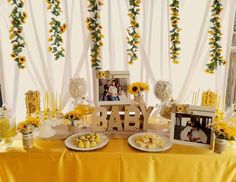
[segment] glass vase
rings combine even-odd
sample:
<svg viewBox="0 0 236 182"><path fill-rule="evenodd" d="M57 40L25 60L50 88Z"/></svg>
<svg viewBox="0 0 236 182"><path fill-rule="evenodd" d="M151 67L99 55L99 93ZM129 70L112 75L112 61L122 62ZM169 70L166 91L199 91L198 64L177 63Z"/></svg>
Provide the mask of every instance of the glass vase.
<svg viewBox="0 0 236 182"><path fill-rule="evenodd" d="M30 134L22 134L22 136L23 148L27 150L28 149L32 148L33 146L34 136L33 138L33 133L28 133Z"/></svg>
<svg viewBox="0 0 236 182"><path fill-rule="evenodd" d="M215 140L214 152L221 154L225 151L227 145L227 141L224 139L220 139L216 137Z"/></svg>

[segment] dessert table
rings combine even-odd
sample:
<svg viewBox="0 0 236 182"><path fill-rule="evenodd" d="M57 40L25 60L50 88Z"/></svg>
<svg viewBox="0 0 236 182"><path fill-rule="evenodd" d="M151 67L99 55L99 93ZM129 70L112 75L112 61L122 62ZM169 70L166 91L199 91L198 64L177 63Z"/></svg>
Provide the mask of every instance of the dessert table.
<svg viewBox="0 0 236 182"><path fill-rule="evenodd" d="M23 149L21 140L14 140L11 148L5 149L0 148L0 181L3 182L47 182L73 181L90 182L96 181L105 182L150 182L175 181L180 182L198 181L231 182L236 181L236 151L228 148L224 154L218 154L208 149L174 144L170 150L160 153L145 153L132 148L129 146L126 139L110 139L109 143L104 148L88 152L80 152L67 149L64 144L64 140L35 140L33 148L26 151Z"/></svg>

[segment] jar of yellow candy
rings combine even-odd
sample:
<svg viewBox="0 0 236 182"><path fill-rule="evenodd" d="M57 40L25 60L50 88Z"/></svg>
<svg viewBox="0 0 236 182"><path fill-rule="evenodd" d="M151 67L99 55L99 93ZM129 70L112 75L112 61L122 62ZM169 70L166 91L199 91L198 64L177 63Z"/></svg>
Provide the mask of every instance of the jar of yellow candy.
<svg viewBox="0 0 236 182"><path fill-rule="evenodd" d="M11 144L13 142L11 138L15 136L17 134L16 129L15 121L14 118L9 115L9 111L5 108L0 108L0 139L3 139L5 144Z"/></svg>

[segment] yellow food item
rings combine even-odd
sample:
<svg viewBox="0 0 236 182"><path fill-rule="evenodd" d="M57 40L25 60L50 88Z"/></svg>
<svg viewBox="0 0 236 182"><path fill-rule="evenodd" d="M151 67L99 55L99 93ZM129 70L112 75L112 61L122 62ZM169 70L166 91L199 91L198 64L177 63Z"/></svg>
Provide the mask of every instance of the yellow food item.
<svg viewBox="0 0 236 182"><path fill-rule="evenodd" d="M155 134L149 133L147 133L143 135L140 135L134 138L134 140L137 146L141 147L142 148L153 149L162 148L164 145L164 140L162 138Z"/></svg>
<svg viewBox="0 0 236 182"><path fill-rule="evenodd" d="M72 142L76 147L83 148L87 148L94 147L101 142L100 135L96 133L90 133L82 135L81 135L77 137L73 138Z"/></svg>

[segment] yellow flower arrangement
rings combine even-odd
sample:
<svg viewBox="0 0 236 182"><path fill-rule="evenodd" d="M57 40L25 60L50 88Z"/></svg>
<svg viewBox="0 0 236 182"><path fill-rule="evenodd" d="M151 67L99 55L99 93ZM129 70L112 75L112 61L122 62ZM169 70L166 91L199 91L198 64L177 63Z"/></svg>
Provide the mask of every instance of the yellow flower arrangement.
<svg viewBox="0 0 236 182"><path fill-rule="evenodd" d="M128 36L127 37L127 41L129 45L129 48L127 49L129 60L128 64L132 64L134 61L138 60L138 54L137 56L138 47L140 43L140 34L138 33L139 29L139 24L137 20L138 16L140 12L140 7L141 1L139 0L129 0L129 4L130 6L128 16L130 20L130 24L128 28L127 29Z"/></svg>
<svg viewBox="0 0 236 182"><path fill-rule="evenodd" d="M137 95L141 94L141 93L149 90L149 85L147 83L143 82L135 82L131 84L128 89L128 92L133 95Z"/></svg>
<svg viewBox="0 0 236 182"><path fill-rule="evenodd" d="M67 29L68 25L64 23L63 25L60 20L59 21L58 16L60 16L62 11L60 5L61 2L58 0L46 0L47 6L47 8L51 13L54 17L52 17L50 23L49 21L50 28L48 32L50 33L50 37L48 39L49 43L50 41L50 46L48 49L48 51L52 53L57 61L60 57L65 57L64 52L65 52L63 46L62 47L63 39L62 35Z"/></svg>
<svg viewBox="0 0 236 182"><path fill-rule="evenodd" d="M26 44L23 35L22 37L23 27L23 23L25 23L28 16L26 12L22 10L24 10L24 1L20 0L12 0L14 1L9 0L7 1L11 4L12 10L12 11L10 15L10 21L11 23L9 31L9 38L11 42L12 46L12 53L10 54L13 59L17 62L18 68L22 69L25 68L26 64L25 66L26 61L25 56L22 55L23 49L24 49Z"/></svg>
<svg viewBox="0 0 236 182"><path fill-rule="evenodd" d="M236 138L236 125L232 123L224 121L219 121L221 122L215 122L211 125L212 129L215 134L217 138L221 139L230 140L235 140Z"/></svg>
<svg viewBox="0 0 236 182"><path fill-rule="evenodd" d="M23 121L18 124L17 129L20 133L24 134L28 134L32 133L33 128L36 128L40 126L40 122L39 118L35 117L28 117L27 119Z"/></svg>
<svg viewBox="0 0 236 182"><path fill-rule="evenodd" d="M170 5L171 16L170 18L171 22L171 26L172 28L170 32L171 45L170 49L171 59L174 65L175 64L179 64L179 53L181 49L179 45L180 45L180 40L179 33L181 30L178 25L180 19L179 16L179 0L172 0L172 3Z"/></svg>
<svg viewBox="0 0 236 182"><path fill-rule="evenodd" d="M80 110L73 110L75 111L71 111L65 114L65 118L69 120L80 120L82 116L82 114Z"/></svg>
<svg viewBox="0 0 236 182"><path fill-rule="evenodd" d="M102 28L100 18L100 12L99 5L98 1L94 0L89 0L88 8L89 14L90 12L90 17L87 17L86 20L87 28L90 34L91 42L92 42L91 47L91 53L90 53L92 69L93 68L96 70L100 70L101 68L100 64L102 59L102 49L103 43L102 38L103 40L104 36L102 33Z"/></svg>
<svg viewBox="0 0 236 182"><path fill-rule="evenodd" d="M28 123L32 125L34 127L39 127L40 125L40 121L38 117L29 117L26 119L26 123Z"/></svg>
<svg viewBox="0 0 236 182"><path fill-rule="evenodd" d="M227 64L226 63L226 61L222 55L222 50L221 41L222 37L221 24L221 20L220 15L223 9L222 6L223 6L221 0L214 0L212 5L211 7L211 11L212 13L210 21L212 24L209 31L208 31L210 38L209 37L210 53L210 59L208 64L206 64L207 68L206 67L205 72L210 73L210 74L214 73L218 66Z"/></svg>

